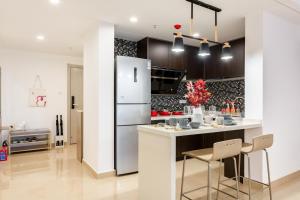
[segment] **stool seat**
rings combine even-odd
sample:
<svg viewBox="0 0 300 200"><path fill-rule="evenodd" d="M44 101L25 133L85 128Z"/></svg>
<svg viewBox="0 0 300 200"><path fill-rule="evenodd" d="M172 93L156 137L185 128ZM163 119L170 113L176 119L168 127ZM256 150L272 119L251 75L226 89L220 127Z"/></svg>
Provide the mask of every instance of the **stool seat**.
<svg viewBox="0 0 300 200"><path fill-rule="evenodd" d="M253 150L253 144L247 143L243 143L242 146L241 153L251 153Z"/></svg>
<svg viewBox="0 0 300 200"><path fill-rule="evenodd" d="M273 144L273 135L271 134L266 134L252 138L252 144L248 143L244 143L242 144L241 153L248 157L248 162L248 192L249 200L252 200L251 183L253 181L251 178L251 166L250 162L251 159L249 155L251 153L261 151L265 151L266 155L267 166L268 176L268 184L257 182L259 181L254 181L268 187L269 189L269 194L270 200L272 200L272 193L271 182L270 173L269 158L267 148L270 148Z"/></svg>
<svg viewBox="0 0 300 200"><path fill-rule="evenodd" d="M183 155L185 155L189 157L195 158L203 161L210 162L208 161L213 161L213 148L205 148L207 149L192 150L194 151L183 152Z"/></svg>
<svg viewBox="0 0 300 200"><path fill-rule="evenodd" d="M218 197L219 191L230 196L236 198L234 199L239 199L239 179L237 163L236 156L238 156L240 161L240 156L242 145L242 139L231 139L233 140L228 140L220 142L214 143L212 148L201 149L189 151L183 153L184 157L182 174L181 187L180 200L184 198L189 199L186 195L197 190L203 189L203 188L207 187L207 199L212 200L211 189L217 190L217 199ZM184 192L183 191L184 180L185 174L185 165L187 157L195 158L195 159L206 162L208 167L207 186L195 189L190 191ZM236 183L236 190L237 194L234 196L230 194L220 190L221 167L222 160L227 158L232 158L234 162L235 177ZM211 178L211 161L219 161L219 171L218 188L213 188Z"/></svg>

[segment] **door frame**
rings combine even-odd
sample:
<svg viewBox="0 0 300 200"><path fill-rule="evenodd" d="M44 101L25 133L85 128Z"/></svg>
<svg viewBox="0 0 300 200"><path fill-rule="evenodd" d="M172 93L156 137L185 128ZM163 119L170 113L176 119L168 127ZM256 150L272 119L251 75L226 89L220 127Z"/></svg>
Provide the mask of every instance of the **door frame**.
<svg viewBox="0 0 300 200"><path fill-rule="evenodd" d="M74 68L78 68L83 70L83 66L82 65L72 64L68 64L67 71L67 132L68 144L71 144L71 112L71 69Z"/></svg>

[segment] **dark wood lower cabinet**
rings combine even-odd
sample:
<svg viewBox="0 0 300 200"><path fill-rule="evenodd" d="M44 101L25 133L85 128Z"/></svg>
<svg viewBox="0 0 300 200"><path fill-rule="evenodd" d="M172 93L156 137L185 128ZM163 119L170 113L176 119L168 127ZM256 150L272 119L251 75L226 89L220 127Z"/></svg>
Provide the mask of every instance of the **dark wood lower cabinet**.
<svg viewBox="0 0 300 200"><path fill-rule="evenodd" d="M240 138L244 143L244 130L238 130L236 131L231 131L215 133L203 134L189 136L177 137L176 144L176 160L178 161L183 160L182 152L183 153L184 152L198 149L211 148L215 142L219 142L221 141L234 139L238 139ZM234 169L234 163L232 158L229 158L224 160L224 173L225 177L231 178L235 176ZM244 176L244 156L241 156L241 176ZM237 155L237 159L238 161L238 157Z"/></svg>

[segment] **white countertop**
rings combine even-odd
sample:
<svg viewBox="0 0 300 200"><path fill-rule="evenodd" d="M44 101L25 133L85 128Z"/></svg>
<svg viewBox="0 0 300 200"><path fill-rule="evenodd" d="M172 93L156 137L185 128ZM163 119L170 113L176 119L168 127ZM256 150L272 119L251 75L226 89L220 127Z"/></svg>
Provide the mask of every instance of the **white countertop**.
<svg viewBox="0 0 300 200"><path fill-rule="evenodd" d="M216 127L208 126L202 126L198 129L181 130L169 129L168 129L164 127L158 127L154 125L148 125L138 126L139 133L140 132L144 132L148 133L161 135L170 137L173 136L177 137L190 135L205 134L210 133L221 132L237 130L241 130L257 128L263 127L262 126L261 120L242 119L244 120L240 122L239 121L237 125L229 126L220 126Z"/></svg>
<svg viewBox="0 0 300 200"><path fill-rule="evenodd" d="M151 121L160 120L169 120L171 118L181 119L184 118L192 118L192 115L177 115L163 116L159 116L159 115L155 117L151 117Z"/></svg>

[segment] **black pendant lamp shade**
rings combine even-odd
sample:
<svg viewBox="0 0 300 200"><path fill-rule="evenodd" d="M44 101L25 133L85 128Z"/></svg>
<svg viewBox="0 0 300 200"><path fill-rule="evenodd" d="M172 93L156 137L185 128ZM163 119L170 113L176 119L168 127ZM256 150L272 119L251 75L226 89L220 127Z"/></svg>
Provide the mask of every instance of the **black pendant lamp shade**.
<svg viewBox="0 0 300 200"><path fill-rule="evenodd" d="M178 33L175 37L174 40L172 50L174 52L182 52L184 51L184 47L183 36L182 38L181 34Z"/></svg>
<svg viewBox="0 0 300 200"><path fill-rule="evenodd" d="M175 24L174 27L177 30L177 34L175 35L173 44L172 49L173 52L183 52L184 50L184 43L182 35L179 31L181 29L181 25L179 24Z"/></svg>
<svg viewBox="0 0 300 200"><path fill-rule="evenodd" d="M225 43L224 44L224 45L222 49L222 53L221 58L223 60L231 60L233 58L233 54L232 53L230 44L227 42Z"/></svg>
<svg viewBox="0 0 300 200"><path fill-rule="evenodd" d="M206 57L211 55L209 44L207 40L208 39L205 39L201 41L200 44L198 55L202 57Z"/></svg>

